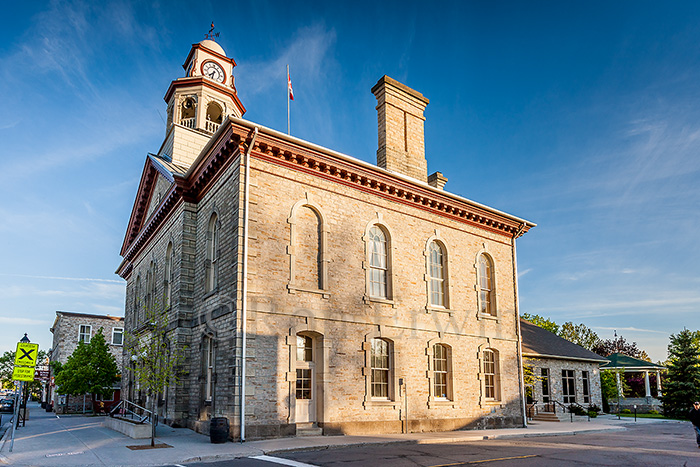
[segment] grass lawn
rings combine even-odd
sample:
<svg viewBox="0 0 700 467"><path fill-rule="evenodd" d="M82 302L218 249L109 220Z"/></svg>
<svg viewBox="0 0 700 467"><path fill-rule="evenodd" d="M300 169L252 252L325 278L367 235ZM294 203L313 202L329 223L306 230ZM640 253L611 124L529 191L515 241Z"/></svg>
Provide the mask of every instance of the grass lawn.
<svg viewBox="0 0 700 467"><path fill-rule="evenodd" d="M665 419L673 419L660 414L637 413L637 418L646 418ZM628 417L634 418L634 413L629 414L623 413L620 414L621 417Z"/></svg>

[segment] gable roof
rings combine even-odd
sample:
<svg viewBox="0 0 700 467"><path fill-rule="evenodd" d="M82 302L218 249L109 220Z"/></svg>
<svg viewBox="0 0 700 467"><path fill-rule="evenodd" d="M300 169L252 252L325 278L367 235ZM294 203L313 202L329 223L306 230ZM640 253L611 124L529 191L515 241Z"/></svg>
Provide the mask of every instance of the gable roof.
<svg viewBox="0 0 700 467"><path fill-rule="evenodd" d="M615 353L605 357L610 361L600 366L601 368L608 369L615 369L619 368L630 369L665 369L665 367L654 363L632 357L619 353Z"/></svg>
<svg viewBox="0 0 700 467"><path fill-rule="evenodd" d="M520 318L522 342L522 356L561 359L565 359L603 363L609 360L588 350L534 324L521 318Z"/></svg>

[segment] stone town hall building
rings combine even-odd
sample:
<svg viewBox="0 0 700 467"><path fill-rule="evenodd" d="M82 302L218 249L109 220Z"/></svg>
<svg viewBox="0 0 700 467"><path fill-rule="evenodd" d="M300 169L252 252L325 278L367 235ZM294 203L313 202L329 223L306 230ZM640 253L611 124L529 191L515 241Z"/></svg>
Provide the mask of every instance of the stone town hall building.
<svg viewBox="0 0 700 467"><path fill-rule="evenodd" d="M232 75L235 63L214 40L194 44L184 64L185 76L173 80L167 91L167 134L159 151L147 157L121 252L123 261L116 272L127 281L126 328L133 333L144 328L144 308L161 301L169 320L171 345L185 350L183 379L168 389L160 406L168 422L208 432L210 417L229 417L233 440L241 436L241 417L245 420L243 439L294 435L311 432L357 434L523 425L523 397L520 370L515 241L535 224L444 191L446 179L438 172L428 176L424 148L424 110L429 101L420 93L384 75L371 90L377 99L379 143L376 166L245 120ZM144 399L130 373L125 371L123 393L132 401Z"/></svg>

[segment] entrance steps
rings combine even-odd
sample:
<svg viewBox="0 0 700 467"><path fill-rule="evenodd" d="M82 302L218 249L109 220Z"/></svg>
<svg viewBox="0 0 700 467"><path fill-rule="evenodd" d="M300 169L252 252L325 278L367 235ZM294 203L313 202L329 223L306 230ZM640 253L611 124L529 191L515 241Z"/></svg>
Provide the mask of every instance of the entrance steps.
<svg viewBox="0 0 700 467"><path fill-rule="evenodd" d="M530 418L534 421L540 421L555 422L568 421L570 417L566 414L563 414L551 412L543 412L541 411L534 415Z"/></svg>
<svg viewBox="0 0 700 467"><path fill-rule="evenodd" d="M320 436L324 435L323 434L323 430L314 423L296 423L296 437Z"/></svg>

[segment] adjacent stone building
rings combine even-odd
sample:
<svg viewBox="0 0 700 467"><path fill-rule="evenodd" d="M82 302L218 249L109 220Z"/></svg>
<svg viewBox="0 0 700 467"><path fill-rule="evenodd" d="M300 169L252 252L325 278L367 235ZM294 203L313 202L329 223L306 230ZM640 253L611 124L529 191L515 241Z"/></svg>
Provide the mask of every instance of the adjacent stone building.
<svg viewBox="0 0 700 467"><path fill-rule="evenodd" d="M515 241L535 224L445 191L446 178L437 171L428 177L424 146L424 110L429 101L422 94L384 75L371 90L377 99L379 141L376 166L242 119L245 109L238 98L232 77L234 62L215 41L206 40L194 45L183 66L186 75L173 81L165 96L168 110L166 138L158 152L147 157L121 252L123 260L116 272L127 281L126 329L147 334L146 311L156 309L168 313L170 347L186 353L182 379L164 393L160 411L169 423L208 432L210 417L228 417L231 438L264 438L308 433L349 434L517 426L524 424L519 347ZM124 398L147 404L128 370L123 385Z"/></svg>
<svg viewBox="0 0 700 467"><path fill-rule="evenodd" d="M527 404L536 404L535 409L539 412L560 412L571 404L579 404L585 409L592 405L602 408L602 399L600 375L600 366L608 362L607 359L521 318L523 364L531 375L527 392Z"/></svg>
<svg viewBox="0 0 700 467"><path fill-rule="evenodd" d="M80 342L89 343L92 337L101 329L111 352L115 358L120 372L123 366L122 362L124 338L124 318L104 315L57 311L55 320L50 330L53 335L52 347L49 351L49 362L55 361L65 364ZM48 402L53 403L54 410L58 413L73 412L83 412L84 395L64 395L57 392L51 373ZM121 386L118 382L114 387L115 393L112 397L103 399L107 407L121 398ZM92 410L91 400L88 395L86 409Z"/></svg>

